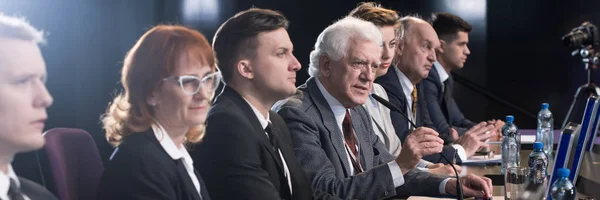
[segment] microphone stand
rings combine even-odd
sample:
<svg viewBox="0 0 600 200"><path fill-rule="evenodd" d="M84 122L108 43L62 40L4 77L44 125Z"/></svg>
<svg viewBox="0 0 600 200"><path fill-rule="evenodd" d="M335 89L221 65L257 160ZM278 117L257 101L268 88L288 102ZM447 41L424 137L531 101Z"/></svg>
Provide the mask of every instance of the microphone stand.
<svg viewBox="0 0 600 200"><path fill-rule="evenodd" d="M400 113L413 127L417 127L415 123L411 120L410 120L406 114L397 107L381 97L375 94L371 94L372 97L380 103L391 110ZM445 161L448 162L454 171L456 176L457 184L456 188L457 192L457 199L459 200L463 200L464 198L463 193L462 186L460 182L460 178L455 167L454 168L454 163L449 160L444 154L440 154Z"/></svg>
<svg viewBox="0 0 600 200"><path fill-rule="evenodd" d="M586 84L581 85L577 90L575 94L572 102L562 124L561 129L567 126L567 122L580 121L583 114L581 105L586 104L577 100L586 99L593 95L600 95L600 89L597 85L593 83L593 65L599 64L600 56L599 52L594 55L586 48L580 48L582 49L573 51L572 55L575 56L580 53L583 62L587 71L587 80Z"/></svg>

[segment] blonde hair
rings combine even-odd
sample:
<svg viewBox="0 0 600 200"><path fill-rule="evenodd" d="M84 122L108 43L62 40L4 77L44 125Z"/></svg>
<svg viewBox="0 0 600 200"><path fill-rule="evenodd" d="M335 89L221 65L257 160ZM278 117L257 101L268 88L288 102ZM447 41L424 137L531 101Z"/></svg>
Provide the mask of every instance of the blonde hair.
<svg viewBox="0 0 600 200"><path fill-rule="evenodd" d="M153 108L146 102L148 98L162 79L170 76L175 72L179 57L184 54L189 54L191 58L197 59L204 64L196 66L211 66L212 71L216 70L214 54L207 40L200 32L179 25L159 25L146 32L126 55L122 70L121 81L124 91L115 97L102 118L102 123L106 133L106 138L112 145L117 146L128 136L134 133L146 131L152 125L154 117ZM201 124L190 128L185 136L188 143L197 143L204 137L205 125Z"/></svg>

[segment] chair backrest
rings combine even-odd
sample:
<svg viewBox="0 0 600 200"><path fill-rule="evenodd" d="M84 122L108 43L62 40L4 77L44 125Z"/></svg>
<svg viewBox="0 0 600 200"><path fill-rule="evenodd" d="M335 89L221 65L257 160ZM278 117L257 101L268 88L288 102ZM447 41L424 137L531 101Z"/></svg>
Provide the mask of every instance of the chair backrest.
<svg viewBox="0 0 600 200"><path fill-rule="evenodd" d="M52 191L62 200L94 200L96 196L96 189L104 168L96 145L90 134L86 131L81 129L65 128L54 128L43 133L47 143L44 148L47 154L53 181L56 191Z"/></svg>

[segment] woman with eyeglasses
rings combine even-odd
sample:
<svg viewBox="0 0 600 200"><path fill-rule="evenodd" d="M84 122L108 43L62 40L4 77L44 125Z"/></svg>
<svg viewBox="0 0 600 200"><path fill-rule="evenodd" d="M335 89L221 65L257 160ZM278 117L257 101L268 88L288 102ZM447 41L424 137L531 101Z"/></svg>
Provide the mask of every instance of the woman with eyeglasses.
<svg viewBox="0 0 600 200"><path fill-rule="evenodd" d="M145 33L127 54L123 64L121 80L124 91L113 100L102 119L108 142L117 147L111 156L98 187L98 199L139 199L206 200L210 197L200 176L194 169L192 160L186 149L186 144L199 142L204 134L206 116L212 99L220 80L220 75L216 70L214 53L205 37L197 31L180 26L169 26L161 25L153 28Z"/></svg>

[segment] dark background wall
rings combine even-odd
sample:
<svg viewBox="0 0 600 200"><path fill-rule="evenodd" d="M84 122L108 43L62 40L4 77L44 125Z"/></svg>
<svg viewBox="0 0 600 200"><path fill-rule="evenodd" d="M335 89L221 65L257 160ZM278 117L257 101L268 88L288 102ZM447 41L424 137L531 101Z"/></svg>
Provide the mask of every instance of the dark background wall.
<svg viewBox="0 0 600 200"><path fill-rule="evenodd" d="M540 103L549 102L555 118L555 127L562 124L577 88L586 82L586 72L580 57L574 57L570 55L572 49L563 46L560 38L573 28L578 26L584 21L590 21L595 24L600 23L600 2L584 0L574 1L550 1L536 0L526 1L508 0L506 1L488 1L487 12L487 48L488 52L486 69L487 89L492 92L523 108L535 114L540 108ZM507 107L494 104L489 104L487 108L487 117L496 114L515 112ZM535 127L535 121L531 120L519 113L515 113L516 120L522 127L529 128ZM598 70L593 73L597 77L591 81L597 82Z"/></svg>
<svg viewBox="0 0 600 200"><path fill-rule="evenodd" d="M292 1L264 0L114 0L110 1L92 0L57 0L53 1L35 0L0 0L0 11L10 15L18 14L27 18L35 26L48 32L48 44L42 47L49 75L48 87L56 102L49 110L47 129L57 127L72 127L85 129L93 135L100 150L103 160L107 160L113 148L105 142L99 119L114 94L121 89L118 83L122 60L127 51L148 28L161 23L179 23L198 29L210 39L219 25L237 12L254 6L279 10L291 21L289 33L295 47L295 54L303 66L297 77L299 85L307 78L308 54L312 49L317 35L329 24L347 14L360 1L346 0L296 0ZM431 12L446 11L459 15L473 25L474 29L470 37L471 54L465 68L456 72L487 91L508 101L533 114L537 113L542 102L549 102L557 123L562 122L577 87L585 82L585 73L579 57L570 57L570 50L562 46L560 37L585 20L600 22L599 1L588 0L560 1L531 0L527 1L509 0L496 1L474 0L382 0L382 5L399 11L402 15L417 14L429 19ZM475 121L497 118L502 118L507 114L514 114L518 125L522 128L535 128L535 119L488 98L460 84L456 84L456 98L465 115Z"/></svg>

